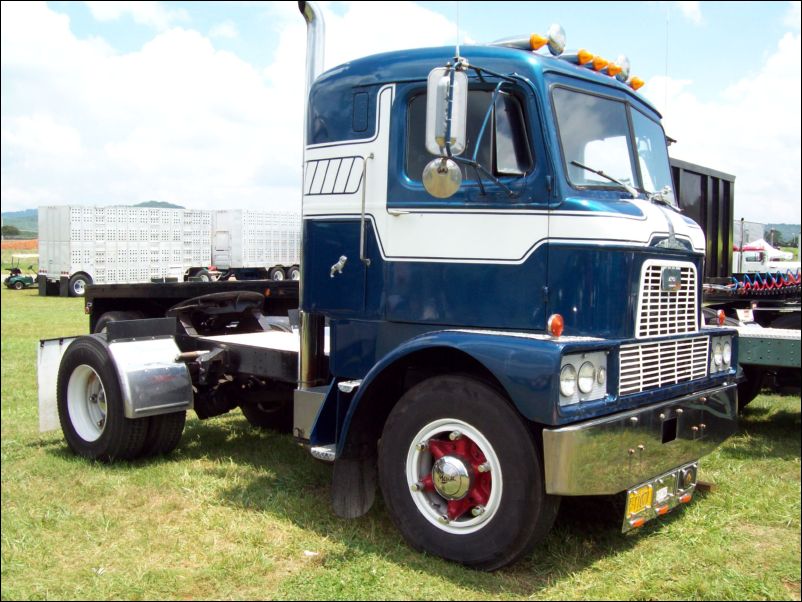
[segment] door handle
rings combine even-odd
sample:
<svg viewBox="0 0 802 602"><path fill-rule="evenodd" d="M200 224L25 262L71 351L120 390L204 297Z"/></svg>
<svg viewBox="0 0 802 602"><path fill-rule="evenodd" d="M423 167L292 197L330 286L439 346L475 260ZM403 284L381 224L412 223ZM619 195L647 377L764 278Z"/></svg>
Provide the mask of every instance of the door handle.
<svg viewBox="0 0 802 602"><path fill-rule="evenodd" d="M335 264L331 266L330 271L330 277L333 278L338 273L342 273L344 267L347 261L347 257L343 254Z"/></svg>

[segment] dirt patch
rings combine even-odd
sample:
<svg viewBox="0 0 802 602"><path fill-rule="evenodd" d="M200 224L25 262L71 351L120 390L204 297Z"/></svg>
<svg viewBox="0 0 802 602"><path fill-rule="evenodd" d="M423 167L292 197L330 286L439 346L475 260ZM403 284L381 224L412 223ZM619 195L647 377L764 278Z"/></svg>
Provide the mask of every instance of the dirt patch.
<svg viewBox="0 0 802 602"><path fill-rule="evenodd" d="M3 240L1 249L5 250L38 250L38 239L30 239L28 240Z"/></svg>

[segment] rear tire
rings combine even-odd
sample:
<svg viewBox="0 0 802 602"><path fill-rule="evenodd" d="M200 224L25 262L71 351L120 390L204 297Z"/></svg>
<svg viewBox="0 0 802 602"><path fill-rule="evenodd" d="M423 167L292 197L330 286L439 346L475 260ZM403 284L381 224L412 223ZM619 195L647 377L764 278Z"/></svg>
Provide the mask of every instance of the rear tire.
<svg viewBox="0 0 802 602"><path fill-rule="evenodd" d="M139 311L109 311L102 314L97 323L94 330L95 333L102 333L106 331L107 327L110 322L141 319L145 317L143 313Z"/></svg>
<svg viewBox="0 0 802 602"><path fill-rule="evenodd" d="M23 283L20 281L16 281L15 283L14 281L13 288L16 290L22 290L24 287Z"/></svg>
<svg viewBox="0 0 802 602"><path fill-rule="evenodd" d="M529 552L550 530L559 508L559 497L546 495L542 468L534 437L504 396L487 384L466 376L447 375L429 378L406 392L390 414L380 440L378 466L382 493L393 522L413 548L479 569L494 570L510 564Z"/></svg>
<svg viewBox="0 0 802 602"><path fill-rule="evenodd" d="M289 280L295 281L299 281L300 279L300 270L298 266L292 266L288 271L288 276Z"/></svg>
<svg viewBox="0 0 802 602"><path fill-rule="evenodd" d="M72 342L65 352L60 365L57 380L57 404L60 424L67 443L74 453L88 459L109 463L119 460L133 459L139 455L145 441L148 423L146 419L133 420L125 417L123 401L118 378L113 361L105 344L97 338L88 336L79 338Z"/></svg>
<svg viewBox="0 0 802 602"><path fill-rule="evenodd" d="M244 404L240 406L241 411L249 423L254 427L261 429L272 430L282 433L287 433L291 432L293 423L293 407L291 401L287 401L283 403L257 404Z"/></svg>
<svg viewBox="0 0 802 602"><path fill-rule="evenodd" d="M760 393L766 370L760 366L744 365L742 367L744 374L745 380L737 385L738 395L738 409L741 413L747 405Z"/></svg>
<svg viewBox="0 0 802 602"><path fill-rule="evenodd" d="M186 417L186 412L181 412L149 417L148 422L147 435L146 435L141 454L144 457L149 457L168 454L174 450L180 442L185 425Z"/></svg>
<svg viewBox="0 0 802 602"><path fill-rule="evenodd" d="M82 297L85 295L87 286L92 284L92 278L85 274L79 273L73 275L69 280L68 287L69 297Z"/></svg>
<svg viewBox="0 0 802 602"><path fill-rule="evenodd" d="M274 267L269 270L268 278L273 281L285 281L286 277L284 270L280 267Z"/></svg>

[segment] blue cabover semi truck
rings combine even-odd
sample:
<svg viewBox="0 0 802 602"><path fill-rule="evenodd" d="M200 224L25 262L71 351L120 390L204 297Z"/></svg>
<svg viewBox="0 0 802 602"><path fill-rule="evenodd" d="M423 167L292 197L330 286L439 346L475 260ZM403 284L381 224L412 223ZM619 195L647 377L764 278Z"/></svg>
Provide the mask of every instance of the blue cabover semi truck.
<svg viewBox="0 0 802 602"><path fill-rule="evenodd" d="M419 49L366 57L321 73L323 24L314 3L299 3L308 26L308 100L305 124L302 269L299 328L287 316L290 282L236 291L233 283L219 283L218 293L183 300L159 318L145 319L134 310L106 315L99 334L42 342L40 364L50 353L58 370L52 402L69 446L84 457L108 461L168 452L178 445L188 408L204 419L239 407L255 425L289 428L316 458L333 462L332 500L335 513L353 518L368 512L379 489L394 522L412 547L488 571L518 560L549 532L562 496L626 494L621 530L628 531L691 500L697 481L698 461L737 429L737 338L734 330L702 323L701 294L705 241L701 228L676 210L664 134L657 111L637 93L625 59L609 63L586 52L565 53L563 30L483 46Z"/></svg>

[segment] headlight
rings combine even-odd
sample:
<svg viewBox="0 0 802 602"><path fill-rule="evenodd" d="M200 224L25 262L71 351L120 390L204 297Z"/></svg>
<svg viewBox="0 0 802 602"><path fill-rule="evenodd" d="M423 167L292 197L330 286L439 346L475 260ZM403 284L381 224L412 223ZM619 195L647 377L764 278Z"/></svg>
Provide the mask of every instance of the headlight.
<svg viewBox="0 0 802 602"><path fill-rule="evenodd" d="M607 372L605 368L599 368L596 379L598 384L601 386L605 385Z"/></svg>
<svg viewBox="0 0 802 602"><path fill-rule="evenodd" d="M722 353L723 355L722 347L721 343L717 341L714 345L713 354L713 358L714 362L717 367L721 367L723 360Z"/></svg>
<svg viewBox="0 0 802 602"><path fill-rule="evenodd" d="M731 364L732 356L732 349L731 345L729 341L725 341L722 348L722 358L725 365L728 366Z"/></svg>
<svg viewBox="0 0 802 602"><path fill-rule="evenodd" d="M578 375L577 382L580 392L586 394L592 391L596 375L595 367L589 362L584 362L581 366Z"/></svg>
<svg viewBox="0 0 802 602"><path fill-rule="evenodd" d="M576 379L577 375L576 370L572 364L565 364L561 370L560 375L560 392L565 397L572 397L576 390Z"/></svg>

